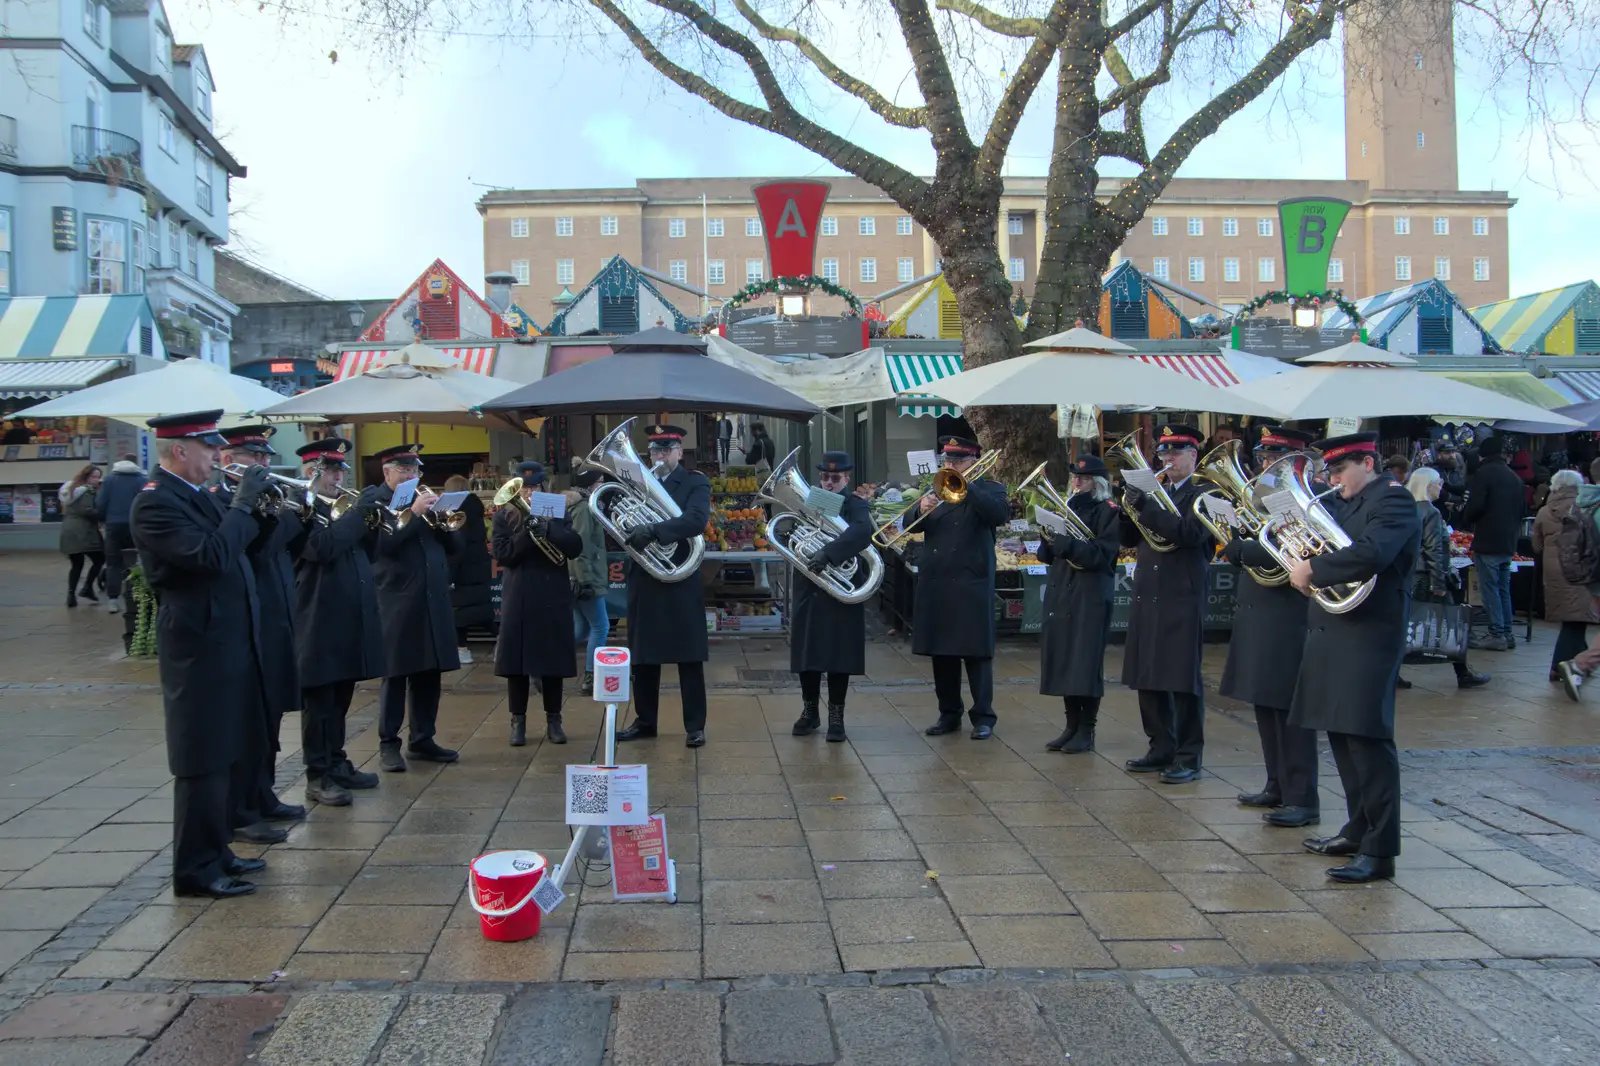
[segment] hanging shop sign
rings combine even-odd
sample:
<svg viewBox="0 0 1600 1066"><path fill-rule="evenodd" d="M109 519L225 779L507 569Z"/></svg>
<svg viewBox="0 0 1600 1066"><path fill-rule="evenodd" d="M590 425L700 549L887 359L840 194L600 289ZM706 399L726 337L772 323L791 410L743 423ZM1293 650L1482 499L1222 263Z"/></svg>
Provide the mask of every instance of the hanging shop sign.
<svg viewBox="0 0 1600 1066"><path fill-rule="evenodd" d="M813 273L815 253L822 214L831 186L827 181L791 180L758 184L752 189L759 213L773 276L808 276Z"/></svg>
<svg viewBox="0 0 1600 1066"><path fill-rule="evenodd" d="M1278 207L1285 268L1285 290L1294 295L1319 293L1327 288L1329 259L1340 230L1352 205L1348 200L1321 197L1302 197L1279 201Z"/></svg>

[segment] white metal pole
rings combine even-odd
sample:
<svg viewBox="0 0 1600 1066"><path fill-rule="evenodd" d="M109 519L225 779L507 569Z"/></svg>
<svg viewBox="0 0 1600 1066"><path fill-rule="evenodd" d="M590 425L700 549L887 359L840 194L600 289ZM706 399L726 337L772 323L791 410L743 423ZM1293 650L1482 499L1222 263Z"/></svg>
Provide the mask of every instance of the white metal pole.
<svg viewBox="0 0 1600 1066"><path fill-rule="evenodd" d="M707 208L707 197L703 191L702 196L702 265L703 281L702 288L707 294L702 301L702 315L709 315L709 248Z"/></svg>

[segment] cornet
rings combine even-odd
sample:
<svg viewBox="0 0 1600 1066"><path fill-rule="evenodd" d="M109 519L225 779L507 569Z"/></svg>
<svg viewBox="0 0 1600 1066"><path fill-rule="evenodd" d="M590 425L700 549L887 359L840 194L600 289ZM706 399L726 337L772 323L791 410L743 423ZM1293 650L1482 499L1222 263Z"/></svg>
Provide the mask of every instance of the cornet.
<svg viewBox="0 0 1600 1066"><path fill-rule="evenodd" d="M527 532L534 543L553 564L560 566L566 565L567 557L547 539L533 531L531 507L522 494L523 478L517 477L509 480L497 491L493 501L496 507L510 506L522 513Z"/></svg>
<svg viewBox="0 0 1600 1066"><path fill-rule="evenodd" d="M441 512L429 510L422 512L422 520L434 528L450 532L457 532L464 526L466 519L464 512L455 510ZM409 508L392 509L396 531L403 530L417 515ZM432 491L419 486L418 492L425 492L430 496L437 497Z"/></svg>
<svg viewBox="0 0 1600 1066"><path fill-rule="evenodd" d="M302 517L312 512L315 495L312 489L313 479L295 479L268 471L269 485L254 507L256 513L265 516L274 516L284 509ZM218 467L224 478L236 483L241 481L250 467L244 464L237 463Z"/></svg>
<svg viewBox="0 0 1600 1066"><path fill-rule="evenodd" d="M1019 497L1024 493L1035 493L1045 498L1059 514L1065 524L1070 535L1081 541L1090 542L1096 540L1096 534L1070 507L1067 499L1053 485L1046 474L1047 462L1042 462L1017 486L1016 493ZM1066 560L1073 569L1083 569L1080 565ZM1039 483L1037 487L1033 486L1035 481Z"/></svg>
<svg viewBox="0 0 1600 1066"><path fill-rule="evenodd" d="M933 476L931 490L920 495L894 517L877 529L872 536L872 542L880 548L887 549L894 548L913 533L926 515L920 514L908 524L900 525L907 515L920 506L922 500L932 496L944 503L958 504L965 499L969 490L969 483L984 477L997 465L1003 454L1003 448L984 454L964 474L943 466ZM890 532L900 526L897 532Z"/></svg>
<svg viewBox="0 0 1600 1066"><path fill-rule="evenodd" d="M1147 471L1151 469L1138 444L1139 432L1137 428L1120 439L1108 449L1108 453L1118 455L1125 469L1142 469ZM1130 507L1124 509L1149 546L1159 552L1172 552L1177 546L1149 530L1140 520L1135 509ZM1154 490L1147 493L1163 509L1176 516L1180 515L1180 511L1160 481L1159 472Z"/></svg>

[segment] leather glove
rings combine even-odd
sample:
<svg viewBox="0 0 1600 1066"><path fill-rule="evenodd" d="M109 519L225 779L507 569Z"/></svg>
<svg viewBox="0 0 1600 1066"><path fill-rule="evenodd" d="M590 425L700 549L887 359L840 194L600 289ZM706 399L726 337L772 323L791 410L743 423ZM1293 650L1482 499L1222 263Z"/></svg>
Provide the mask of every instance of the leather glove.
<svg viewBox="0 0 1600 1066"><path fill-rule="evenodd" d="M268 470L264 467L254 466L248 468L234 489L232 508L252 511L271 484Z"/></svg>
<svg viewBox="0 0 1600 1066"><path fill-rule="evenodd" d="M823 572L829 564L827 559L823 553L819 551L812 556L806 563L806 569L814 574L819 574Z"/></svg>
<svg viewBox="0 0 1600 1066"><path fill-rule="evenodd" d="M528 523L530 533L534 536L542 538L548 536L548 520L543 517L533 517Z"/></svg>
<svg viewBox="0 0 1600 1066"><path fill-rule="evenodd" d="M636 529L629 534L626 540L627 545L637 550L642 550L655 541L655 525L646 525Z"/></svg>
<svg viewBox="0 0 1600 1066"><path fill-rule="evenodd" d="M369 485L361 491L355 507L364 512L376 511L381 505L380 495L384 486L378 485Z"/></svg>
<svg viewBox="0 0 1600 1066"><path fill-rule="evenodd" d="M1143 491L1131 485L1125 485L1123 498L1125 507L1132 511L1141 511L1146 495Z"/></svg>

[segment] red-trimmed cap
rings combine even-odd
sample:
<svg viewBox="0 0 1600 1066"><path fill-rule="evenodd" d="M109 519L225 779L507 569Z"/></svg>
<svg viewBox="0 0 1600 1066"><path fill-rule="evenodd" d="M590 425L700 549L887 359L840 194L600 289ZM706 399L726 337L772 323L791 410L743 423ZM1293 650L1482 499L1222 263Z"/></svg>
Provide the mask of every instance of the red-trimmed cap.
<svg viewBox="0 0 1600 1066"><path fill-rule="evenodd" d="M345 458L352 448L351 442L345 439L336 437L327 437L308 442L296 450L296 455L304 462L320 462L328 466L349 468Z"/></svg>
<svg viewBox="0 0 1600 1066"><path fill-rule="evenodd" d="M1364 432L1335 437L1316 442L1313 446L1320 452L1325 463L1332 464L1348 458L1370 455L1376 459L1378 455L1377 440L1378 436L1377 432Z"/></svg>
<svg viewBox="0 0 1600 1066"><path fill-rule="evenodd" d="M382 463L393 463L405 465L422 465L419 453L424 445L417 443L407 443L383 449L376 453L375 457Z"/></svg>
<svg viewBox="0 0 1600 1066"><path fill-rule="evenodd" d="M155 432L158 439L192 439L216 447L225 447L230 442L216 430L223 413L222 408L208 411L190 412L147 419L146 425Z"/></svg>
<svg viewBox="0 0 1600 1066"><path fill-rule="evenodd" d="M1309 447L1313 439L1311 433L1277 426L1266 426L1255 446L1258 449L1300 450Z"/></svg>
<svg viewBox="0 0 1600 1066"><path fill-rule="evenodd" d="M687 431L681 427L665 424L654 424L646 427L649 443L653 445L662 445L681 444L686 435Z"/></svg>
<svg viewBox="0 0 1600 1066"><path fill-rule="evenodd" d="M277 432L277 427L269 424L255 424L227 428L219 432L227 440L231 448L271 455L278 454L270 447L269 438Z"/></svg>
<svg viewBox="0 0 1600 1066"><path fill-rule="evenodd" d="M982 452L981 444L974 440L958 436L946 436L940 440L940 450L943 455L959 458L975 458L981 456Z"/></svg>
<svg viewBox="0 0 1600 1066"><path fill-rule="evenodd" d="M1157 450L1167 450L1186 447L1199 448L1204 438L1196 427L1176 423L1163 425L1157 436Z"/></svg>

